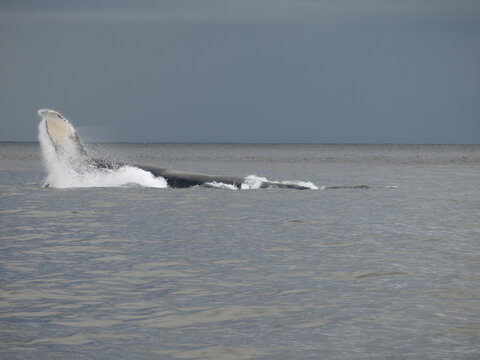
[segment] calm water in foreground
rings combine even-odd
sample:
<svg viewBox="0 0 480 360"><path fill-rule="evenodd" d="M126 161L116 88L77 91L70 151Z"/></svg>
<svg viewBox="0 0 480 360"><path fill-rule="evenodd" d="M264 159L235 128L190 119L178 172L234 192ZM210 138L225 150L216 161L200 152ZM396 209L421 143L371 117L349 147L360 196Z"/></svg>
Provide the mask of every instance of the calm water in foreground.
<svg viewBox="0 0 480 360"><path fill-rule="evenodd" d="M42 188L44 175L37 143L0 143L0 359L446 359L480 360L480 146L231 145L137 144L112 144L90 145L90 150L120 160L207 173L234 175L257 174L272 180L306 180L320 186L369 185L370 189L289 190L285 189L237 190L200 188L180 189L160 189L135 186L108 188Z"/></svg>

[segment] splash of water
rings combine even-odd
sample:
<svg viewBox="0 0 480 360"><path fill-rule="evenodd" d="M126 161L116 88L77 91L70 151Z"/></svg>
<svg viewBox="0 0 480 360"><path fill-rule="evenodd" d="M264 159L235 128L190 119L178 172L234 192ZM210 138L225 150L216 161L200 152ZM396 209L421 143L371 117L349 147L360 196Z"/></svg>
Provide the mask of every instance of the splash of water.
<svg viewBox="0 0 480 360"><path fill-rule="evenodd" d="M269 184L273 187L276 185L290 185L299 186L314 190L318 190L317 186L311 182L301 181L271 181L264 177L260 177L255 175L250 175L245 178L245 182L241 185L241 189L258 189L263 188L265 184Z"/></svg>
<svg viewBox="0 0 480 360"><path fill-rule="evenodd" d="M38 129L38 136L42 152L42 156L47 172L47 177L45 180L45 186L60 188L93 187L112 187L129 186L134 185L147 187L164 188L168 187L165 179L161 177L154 177L151 173L133 166L123 166L116 168L100 168L94 165L91 160L86 155L76 152L60 151L56 148L47 132L46 127L45 120L41 120Z"/></svg>

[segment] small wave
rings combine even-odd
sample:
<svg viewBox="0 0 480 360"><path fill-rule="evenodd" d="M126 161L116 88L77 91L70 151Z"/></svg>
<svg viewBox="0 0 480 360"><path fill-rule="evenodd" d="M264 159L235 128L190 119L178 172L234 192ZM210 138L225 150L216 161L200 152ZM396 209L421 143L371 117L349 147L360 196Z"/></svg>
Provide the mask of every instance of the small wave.
<svg viewBox="0 0 480 360"><path fill-rule="evenodd" d="M305 181L282 181L280 182L275 182L273 183L278 183L286 185L294 185L307 188L313 190L319 190L319 189L316 185L311 182Z"/></svg>
<svg viewBox="0 0 480 360"><path fill-rule="evenodd" d="M235 185L231 184L228 184L220 182L212 181L214 182L208 182L203 185L203 187L219 189L238 190L238 189Z"/></svg>
<svg viewBox="0 0 480 360"><path fill-rule="evenodd" d="M245 178L245 179L241 186L241 190L248 189L260 189L264 183L269 181L264 177L260 177L255 175L250 175Z"/></svg>
<svg viewBox="0 0 480 360"><path fill-rule="evenodd" d="M260 177L256 175L250 175L245 178L245 181L241 184L240 189L243 190L247 190L267 188L288 187L301 187L307 189L318 190L319 188L311 182L299 181L271 181L264 177ZM220 182L212 181L214 182L208 182L202 185L204 187L219 189L238 190L239 188L233 184L229 184Z"/></svg>
<svg viewBox="0 0 480 360"><path fill-rule="evenodd" d="M267 188L272 187L272 188L284 186L285 187L291 186L294 187L299 187L307 189L317 190L319 189L316 185L311 182L303 181L271 181L264 177L260 177L255 175L250 175L245 178L245 182L241 185L241 189L254 189Z"/></svg>
<svg viewBox="0 0 480 360"><path fill-rule="evenodd" d="M116 170L104 169L90 169L81 173L72 171L67 168L59 169L50 173L46 183L49 187L64 188L109 187L122 187L136 185L144 187L163 188L167 188L167 183L165 179L160 177L155 177L150 173L141 169L131 166L124 166Z"/></svg>

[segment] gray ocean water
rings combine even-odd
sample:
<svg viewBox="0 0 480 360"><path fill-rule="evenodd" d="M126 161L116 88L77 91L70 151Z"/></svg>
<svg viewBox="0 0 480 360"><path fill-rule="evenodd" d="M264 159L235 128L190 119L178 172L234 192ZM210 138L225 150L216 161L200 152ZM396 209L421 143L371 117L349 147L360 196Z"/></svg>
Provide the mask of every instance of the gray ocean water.
<svg viewBox="0 0 480 360"><path fill-rule="evenodd" d="M320 186L369 185L369 189L292 190L288 189L234 190L201 188L179 189L159 189L134 186L123 187L58 189L41 187L45 176L37 143L0 143L0 359L381 359L480 359L480 146L293 145L89 144L90 151L115 159L203 173L264 176L271 180L306 180Z"/></svg>

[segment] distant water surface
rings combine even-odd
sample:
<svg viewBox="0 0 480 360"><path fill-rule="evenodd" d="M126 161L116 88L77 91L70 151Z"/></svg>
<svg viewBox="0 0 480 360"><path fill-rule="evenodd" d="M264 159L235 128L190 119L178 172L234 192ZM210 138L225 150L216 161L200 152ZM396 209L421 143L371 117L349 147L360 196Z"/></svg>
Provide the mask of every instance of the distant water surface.
<svg viewBox="0 0 480 360"><path fill-rule="evenodd" d="M199 188L181 189L158 189L137 186L59 189L42 187L45 176L37 143L0 143L0 359L377 359L480 359L480 146L423 145L166 144L88 144L89 152L115 160L206 173L244 176L252 173L273 180L305 180L321 186L369 185L369 189L296 190L286 189L236 190Z"/></svg>

